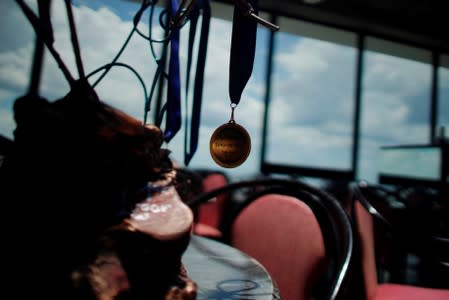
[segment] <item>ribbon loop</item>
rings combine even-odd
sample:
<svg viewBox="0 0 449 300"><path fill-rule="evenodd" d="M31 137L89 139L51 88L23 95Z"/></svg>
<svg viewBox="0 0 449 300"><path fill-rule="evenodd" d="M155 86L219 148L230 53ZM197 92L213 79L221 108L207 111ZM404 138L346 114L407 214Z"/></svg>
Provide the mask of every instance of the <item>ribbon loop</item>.
<svg viewBox="0 0 449 300"><path fill-rule="evenodd" d="M181 102L180 83L179 50L179 28L176 26L172 26L170 33L170 54L168 78L167 100L166 123L164 134L164 139L167 143L174 137L181 127ZM178 6L178 0L170 0L170 10L172 19L176 16L179 4Z"/></svg>

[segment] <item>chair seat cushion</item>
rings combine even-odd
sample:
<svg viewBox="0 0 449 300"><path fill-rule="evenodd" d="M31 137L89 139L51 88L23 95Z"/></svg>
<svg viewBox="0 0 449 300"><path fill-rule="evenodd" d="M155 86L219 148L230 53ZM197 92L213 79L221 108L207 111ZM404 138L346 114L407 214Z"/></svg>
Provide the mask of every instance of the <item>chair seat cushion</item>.
<svg viewBox="0 0 449 300"><path fill-rule="evenodd" d="M386 284L379 284L374 299L377 300L403 300L425 300L429 299L434 300L449 300L449 290L443 289L438 289L421 287L409 285L384 283Z"/></svg>
<svg viewBox="0 0 449 300"><path fill-rule="evenodd" d="M201 236L206 237L212 238L219 239L222 237L222 232L216 228L207 224L201 223L196 223L194 224L194 228L193 230L194 234Z"/></svg>

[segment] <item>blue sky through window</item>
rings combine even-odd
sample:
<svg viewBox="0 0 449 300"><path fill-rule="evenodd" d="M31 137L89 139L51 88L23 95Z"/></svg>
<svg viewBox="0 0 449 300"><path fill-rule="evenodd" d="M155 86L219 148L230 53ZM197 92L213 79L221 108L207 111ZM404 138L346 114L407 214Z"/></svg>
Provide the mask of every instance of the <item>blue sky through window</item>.
<svg viewBox="0 0 449 300"><path fill-rule="evenodd" d="M290 162L292 156L300 164L322 167L348 167L350 159L352 113L355 64L355 48L288 34L281 34L276 45L273 100L276 104L270 122L271 135L276 139L269 146L269 158ZM428 104L430 77L430 65L386 55L374 51L366 56L362 111L362 130L360 176L366 179L375 179L377 170L376 165L378 146L394 143L428 143ZM35 35L30 25L14 1L0 1L0 134L11 138L15 126L11 108L15 99L27 91ZM114 0L78 0L74 2L74 11L86 74L111 61L131 30L133 17L140 4L134 1ZM229 120L228 71L232 22L214 17L211 24L207 58L199 146L191 163L192 167L219 168L209 155L209 140L213 130ZM252 152L247 161L238 168L224 170L234 178L257 174L259 168L266 64L268 31L258 26L256 58L252 76L243 93L242 101L236 111L236 121L247 129L252 138ZM143 121L144 95L141 87L132 72L114 67L95 89L102 99ZM156 66L147 42L135 34L120 60L133 66L144 79L149 90ZM75 76L76 72L63 1L53 1L52 17L55 34L55 46ZM47 52L40 93L50 101L65 96L69 88L52 57ZM437 122L446 127L446 135L449 135L449 87L448 66L441 68L440 91L441 110ZM172 150L174 161L182 162L184 132L180 132L166 147ZM185 69L187 27L181 31L181 63ZM141 28L147 30L147 16L143 16ZM155 23L156 34L161 37L162 33ZM35 6L35 1L27 1L30 5ZM290 142L297 148L288 148ZM294 100L303 98L303 103Z"/></svg>

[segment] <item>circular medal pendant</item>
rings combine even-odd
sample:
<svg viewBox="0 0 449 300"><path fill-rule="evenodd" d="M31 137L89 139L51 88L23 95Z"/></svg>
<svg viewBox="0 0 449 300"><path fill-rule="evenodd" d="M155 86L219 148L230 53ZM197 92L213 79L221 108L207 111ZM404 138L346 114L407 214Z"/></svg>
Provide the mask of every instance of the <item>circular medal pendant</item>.
<svg viewBox="0 0 449 300"><path fill-rule="evenodd" d="M220 166L227 168L233 168L242 164L247 158L251 150L251 140L247 130L232 120L227 123L222 125L215 130L210 140L210 152L213 159Z"/></svg>

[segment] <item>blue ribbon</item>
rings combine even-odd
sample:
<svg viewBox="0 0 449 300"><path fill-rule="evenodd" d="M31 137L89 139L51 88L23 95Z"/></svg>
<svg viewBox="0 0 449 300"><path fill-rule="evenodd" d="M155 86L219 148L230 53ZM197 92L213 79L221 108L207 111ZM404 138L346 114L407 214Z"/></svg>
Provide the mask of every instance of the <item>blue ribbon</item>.
<svg viewBox="0 0 449 300"><path fill-rule="evenodd" d="M203 88L205 64L206 60L209 28L211 13L210 4L210 0L197 0L190 14L190 21L189 42L187 68L186 85L186 106L187 108L188 91L190 80L190 71L192 60L193 48L198 18L200 14L200 9L202 12L202 17L201 30L198 50L196 72L194 86L190 127L190 144L189 146L188 133L188 119L185 120L186 129L184 143L184 164L187 166L195 153L198 145L201 111Z"/></svg>
<svg viewBox="0 0 449 300"><path fill-rule="evenodd" d="M172 26L170 36L170 54L168 78L167 102L166 121L164 136L165 141L168 142L174 137L181 127L181 107L180 84L179 55L179 26ZM172 18L176 15L179 6L177 0L170 0L170 10Z"/></svg>

